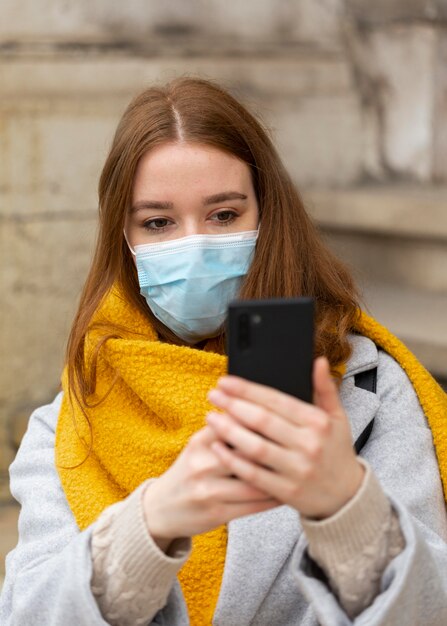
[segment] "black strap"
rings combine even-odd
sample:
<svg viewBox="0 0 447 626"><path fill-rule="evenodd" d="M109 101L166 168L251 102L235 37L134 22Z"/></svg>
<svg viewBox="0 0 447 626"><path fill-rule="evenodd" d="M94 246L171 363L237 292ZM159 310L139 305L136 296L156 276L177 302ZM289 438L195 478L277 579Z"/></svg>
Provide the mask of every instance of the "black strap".
<svg viewBox="0 0 447 626"><path fill-rule="evenodd" d="M370 392L376 393L377 381L377 367L354 375L355 382L355 386Z"/></svg>
<svg viewBox="0 0 447 626"><path fill-rule="evenodd" d="M374 369L359 373L354 376L355 386L370 392L376 393L377 381L377 368L372 368ZM367 442L372 431L374 423L374 418L373 418L358 437L354 445L356 454L359 454L361 450Z"/></svg>

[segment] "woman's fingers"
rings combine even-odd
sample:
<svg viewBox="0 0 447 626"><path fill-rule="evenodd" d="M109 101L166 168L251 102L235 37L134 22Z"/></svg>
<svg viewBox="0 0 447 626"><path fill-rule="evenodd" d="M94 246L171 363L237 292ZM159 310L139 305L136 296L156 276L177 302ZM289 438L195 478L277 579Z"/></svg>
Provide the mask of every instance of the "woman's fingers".
<svg viewBox="0 0 447 626"><path fill-rule="evenodd" d="M232 475L281 502L294 507L305 515L325 517L338 510L352 495L358 487L358 466L352 446L348 419L341 404L338 389L332 377L327 359L321 357L315 361L314 374L315 405L311 405L275 390L235 377L226 377L219 380L218 388L209 393L209 400L221 409L223 413L209 412L208 423L214 429L217 439L209 444L210 448L223 465ZM352 483L343 479L346 472L354 477Z"/></svg>
<svg viewBox="0 0 447 626"><path fill-rule="evenodd" d="M290 492L292 483L284 477L244 458L228 448L221 442L217 441L212 444L212 448L222 461L231 471L236 476L241 480L272 496L280 502L286 502L290 500L294 494Z"/></svg>
<svg viewBox="0 0 447 626"><path fill-rule="evenodd" d="M236 478L222 478L209 482L204 487L204 492L203 496L204 500L213 499L216 501L227 503L260 502L264 502L267 500L272 500L271 496L251 485L247 484Z"/></svg>
<svg viewBox="0 0 447 626"><path fill-rule="evenodd" d="M299 400L281 392L234 377L228 377L238 382L230 394L220 386L209 392L208 397L213 404L240 420L249 427L276 441L283 443L284 439L279 429L280 425L282 430L288 422L292 427L317 425L325 418L320 409L312 405ZM241 395L236 397L236 386L240 391ZM276 395L278 399L276 406L272 399ZM260 394L255 394L257 389ZM291 433L291 428L286 432Z"/></svg>
<svg viewBox="0 0 447 626"><path fill-rule="evenodd" d="M218 387L209 393L209 399L214 405L223 410L248 428L261 434L265 437L287 448L293 448L299 445L299 431L296 426L314 428L318 431L327 431L328 421L331 417L343 417L344 413L339 397L338 389L331 375L328 361L324 356L315 360L314 373L315 405L311 405L276 390L237 377L229 376L219 380Z"/></svg>
<svg viewBox="0 0 447 626"><path fill-rule="evenodd" d="M287 394L267 386L252 382L242 378L234 376L224 376L218 380L217 386L217 390L212 390L209 395L209 399L214 403L218 398L214 391L224 392L225 396L248 401L248 402L260 405L273 412L287 419L293 420L292 414L299 408L303 408L310 405Z"/></svg>
<svg viewBox="0 0 447 626"><path fill-rule="evenodd" d="M320 357L315 360L313 373L314 395L314 402L318 407L330 415L336 417L341 417L344 413L339 396L338 390L330 371L328 360L324 357Z"/></svg>
<svg viewBox="0 0 447 626"><path fill-rule="evenodd" d="M259 406L247 401L230 398L228 403L225 399L219 400L220 408L225 408L225 414L230 415L247 428L258 433L262 434L263 437L273 441L284 447L290 447L295 444L299 432L296 425ZM224 413L211 412L207 415L215 416L215 420L218 422L218 417Z"/></svg>
<svg viewBox="0 0 447 626"><path fill-rule="evenodd" d="M275 443L241 425L227 414L210 412L207 416L207 420L215 430L218 438L234 447L238 455L283 474L291 476L296 475L307 466L306 456L314 458L319 453L318 436L308 429L299 429L297 433L293 433L292 441L288 441L289 446L294 440L301 439L293 448L289 449Z"/></svg>
<svg viewBox="0 0 447 626"><path fill-rule="evenodd" d="M216 434L214 430L208 426L206 426L201 429L195 432L191 437L189 441L189 445L193 447L197 447L208 446L216 439Z"/></svg>

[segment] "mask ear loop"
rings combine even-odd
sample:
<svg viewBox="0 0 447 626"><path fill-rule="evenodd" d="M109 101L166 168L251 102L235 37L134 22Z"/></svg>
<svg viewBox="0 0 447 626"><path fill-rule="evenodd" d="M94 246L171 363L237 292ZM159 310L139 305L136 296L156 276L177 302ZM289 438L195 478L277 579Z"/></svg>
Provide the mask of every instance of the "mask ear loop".
<svg viewBox="0 0 447 626"><path fill-rule="evenodd" d="M136 253L132 247L131 247L129 242L127 236L125 229L123 229L124 238L125 238L127 244L132 255L136 257Z"/></svg>

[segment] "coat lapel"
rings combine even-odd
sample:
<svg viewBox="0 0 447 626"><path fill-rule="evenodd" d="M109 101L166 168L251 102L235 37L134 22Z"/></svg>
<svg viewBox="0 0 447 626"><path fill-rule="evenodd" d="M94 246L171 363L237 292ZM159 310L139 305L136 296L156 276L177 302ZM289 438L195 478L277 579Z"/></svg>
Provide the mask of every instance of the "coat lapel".
<svg viewBox="0 0 447 626"><path fill-rule="evenodd" d="M352 355L346 366L346 372L340 390L340 396L342 403L350 421L353 443L356 441L359 436L374 417L380 405L380 401L377 395L355 386L355 374L363 372L378 366L378 353L377 348L373 342L367 338L355 335L351 337L351 343L353 350Z"/></svg>
<svg viewBox="0 0 447 626"><path fill-rule="evenodd" d="M356 441L359 436L374 417L380 405L380 401L376 394L364 390L355 386L353 376L344 380L340 392L340 396L344 407L350 421L353 443Z"/></svg>
<svg viewBox="0 0 447 626"><path fill-rule="evenodd" d="M214 626L233 624L250 624L258 609L295 545L301 533L298 513L288 506L281 506L269 511L237 519L230 522L225 566L221 589L213 621Z"/></svg>

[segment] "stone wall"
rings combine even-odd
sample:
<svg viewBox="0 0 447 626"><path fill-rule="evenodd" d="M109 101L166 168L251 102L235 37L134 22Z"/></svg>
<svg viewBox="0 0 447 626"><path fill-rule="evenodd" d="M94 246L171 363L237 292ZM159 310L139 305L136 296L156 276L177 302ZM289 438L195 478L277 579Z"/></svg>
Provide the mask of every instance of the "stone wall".
<svg viewBox="0 0 447 626"><path fill-rule="evenodd" d="M91 0L85 3L60 0L2 0L0 7L0 256L3 298L1 303L0 458L0 497L7 498L6 472L32 407L51 400L58 387L66 337L92 251L96 224L96 183L116 124L129 98L150 83L186 73L217 78L256 111L270 129L286 163L332 243L354 265L376 274L377 281L403 280L410 263L424 288L446 295L445 273L438 268L446 259L447 223L443 191L447 178L447 22L447 2L332 0L164 0ZM398 227L407 217L407 202L414 188L425 194L428 220L413 219L414 227L404 234ZM377 265L369 270L364 246L378 257Z"/></svg>

